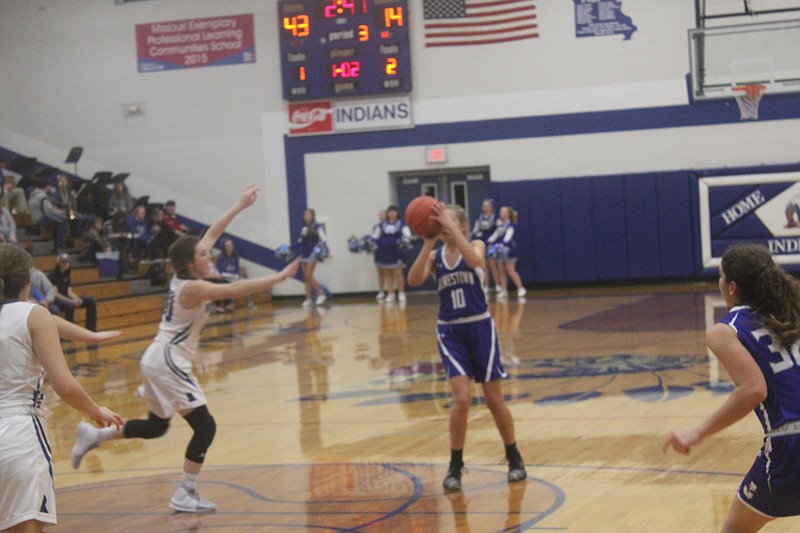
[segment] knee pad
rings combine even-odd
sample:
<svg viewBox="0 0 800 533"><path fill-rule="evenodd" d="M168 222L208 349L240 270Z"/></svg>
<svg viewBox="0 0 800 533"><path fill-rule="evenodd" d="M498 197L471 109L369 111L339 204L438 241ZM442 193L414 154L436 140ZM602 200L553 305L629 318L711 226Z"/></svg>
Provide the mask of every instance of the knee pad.
<svg viewBox="0 0 800 533"><path fill-rule="evenodd" d="M140 438L149 439L161 437L166 433L169 427L170 420L157 417L154 413L149 413L148 420L130 420L126 422L123 428L123 434L125 438Z"/></svg>
<svg viewBox="0 0 800 533"><path fill-rule="evenodd" d="M194 434L187 447L186 451L185 458L196 463L202 464L205 458L206 452L210 446L214 438L216 430L216 424L214 419L208 410L207 406L203 405L195 409L190 413L184 417L187 422L193 430Z"/></svg>

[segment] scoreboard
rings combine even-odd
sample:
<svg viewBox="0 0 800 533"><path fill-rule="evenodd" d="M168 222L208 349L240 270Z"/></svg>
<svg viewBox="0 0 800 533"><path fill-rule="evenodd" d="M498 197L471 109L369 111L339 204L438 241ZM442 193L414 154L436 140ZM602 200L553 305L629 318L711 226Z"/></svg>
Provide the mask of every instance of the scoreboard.
<svg viewBox="0 0 800 533"><path fill-rule="evenodd" d="M408 31L408 0L278 0L278 10L283 98L290 101L335 98L353 96L407 93L411 91L411 74Z"/></svg>

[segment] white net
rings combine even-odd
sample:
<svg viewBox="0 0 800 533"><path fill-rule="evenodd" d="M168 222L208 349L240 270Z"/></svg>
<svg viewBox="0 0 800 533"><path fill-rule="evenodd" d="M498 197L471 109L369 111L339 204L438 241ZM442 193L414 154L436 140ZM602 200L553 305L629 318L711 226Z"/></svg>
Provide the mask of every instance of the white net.
<svg viewBox="0 0 800 533"><path fill-rule="evenodd" d="M758 120L759 105L763 92L766 87L763 85L746 85L733 88L736 101L740 110L740 120Z"/></svg>

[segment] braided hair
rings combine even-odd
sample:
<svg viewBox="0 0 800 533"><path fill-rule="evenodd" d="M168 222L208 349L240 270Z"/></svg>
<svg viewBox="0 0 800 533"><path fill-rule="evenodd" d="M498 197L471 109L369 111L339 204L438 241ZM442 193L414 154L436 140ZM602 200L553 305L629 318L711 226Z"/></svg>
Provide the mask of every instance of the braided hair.
<svg viewBox="0 0 800 533"><path fill-rule="evenodd" d="M775 263L765 247L752 244L741 244L729 247L723 255L721 265L727 281L736 281L737 287L736 304L749 306L759 313L760 317L756 319L758 324L770 330L783 347L789 347L800 339L800 282L788 274Z"/></svg>

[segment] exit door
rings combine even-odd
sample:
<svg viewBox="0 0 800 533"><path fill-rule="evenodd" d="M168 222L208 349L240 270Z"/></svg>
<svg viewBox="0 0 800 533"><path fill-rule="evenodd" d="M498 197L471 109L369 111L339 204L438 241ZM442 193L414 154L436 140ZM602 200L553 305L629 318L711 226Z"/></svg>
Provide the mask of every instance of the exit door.
<svg viewBox="0 0 800 533"><path fill-rule="evenodd" d="M396 203L402 215L410 201L419 196L431 196L447 204L455 204L464 208L470 222L470 230L474 221L480 213L482 201L490 196L490 176L488 167L477 167L473 168L443 169L434 173L429 170L399 173L393 173L392 176L395 180ZM407 254L407 266L410 266L419 253L422 245L421 240L415 242L413 250ZM429 279L425 284L417 288L407 288L411 290L435 290L435 283Z"/></svg>
<svg viewBox="0 0 800 533"><path fill-rule="evenodd" d="M395 179L397 204L402 215L407 205L415 198L424 195L434 197L447 204L457 204L464 208L470 221L474 221L480 213L482 201L490 195L490 177L488 167L474 167L476 168L444 169L436 172L426 171L420 171L391 174Z"/></svg>

